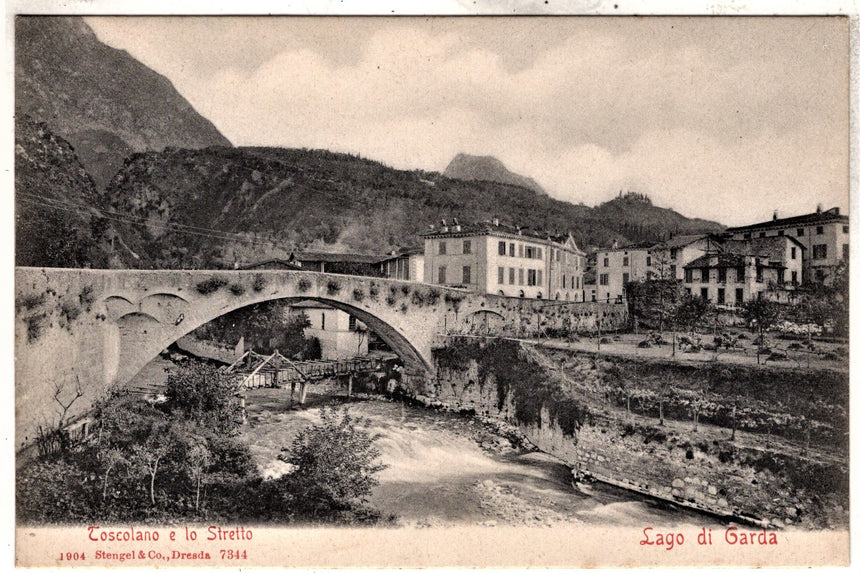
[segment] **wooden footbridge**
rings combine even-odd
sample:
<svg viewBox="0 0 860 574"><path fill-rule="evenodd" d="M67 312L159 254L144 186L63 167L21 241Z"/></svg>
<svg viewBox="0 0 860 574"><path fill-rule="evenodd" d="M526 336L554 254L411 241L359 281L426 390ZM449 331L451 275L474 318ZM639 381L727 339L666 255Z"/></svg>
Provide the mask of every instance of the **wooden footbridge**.
<svg viewBox="0 0 860 574"><path fill-rule="evenodd" d="M290 397L291 403L298 384L299 390L299 403L304 404L308 385L328 379L339 379L346 382L348 395L352 395L353 376L360 373L387 373L394 365L397 355L358 357L336 360L292 361L275 350L271 355L263 355L250 350L231 365L224 367L224 371L236 375L237 391L241 398L246 390L258 388L283 388L290 384L291 392Z"/></svg>

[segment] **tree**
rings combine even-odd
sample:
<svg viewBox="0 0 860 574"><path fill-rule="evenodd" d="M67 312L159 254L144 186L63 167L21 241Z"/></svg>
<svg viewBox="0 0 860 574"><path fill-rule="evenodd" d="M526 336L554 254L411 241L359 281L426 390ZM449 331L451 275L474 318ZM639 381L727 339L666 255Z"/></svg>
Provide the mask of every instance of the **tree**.
<svg viewBox="0 0 860 574"><path fill-rule="evenodd" d="M200 503L200 494L202 481L206 471L212 463L212 455L204 439L197 439L188 450L186 454L186 469L190 478L195 486L195 511L199 513Z"/></svg>
<svg viewBox="0 0 860 574"><path fill-rule="evenodd" d="M764 333L767 329L778 321L781 315L781 308L779 304L765 298L760 298L747 301L742 304L742 312L746 319L748 326L752 328L757 328L759 333L757 351L757 363L760 364L761 351L764 345Z"/></svg>
<svg viewBox="0 0 860 574"><path fill-rule="evenodd" d="M136 444L132 446L132 463L138 470L142 474L149 478L149 492L152 505L156 505L155 488L155 481L159 469L159 465L170 450L172 445L165 438L170 435L166 432L153 432L147 440L142 444Z"/></svg>
<svg viewBox="0 0 860 574"><path fill-rule="evenodd" d="M177 366L168 373L166 393L169 408L175 411L179 411L190 420L195 421L218 432L231 434L241 425L242 417L240 401L237 397L237 382L228 374L208 364L190 362Z"/></svg>
<svg viewBox="0 0 860 574"><path fill-rule="evenodd" d="M107 448L98 452L98 458L100 466L104 473L102 481L102 500L106 502L110 474L113 469L128 462L122 450L114 447Z"/></svg>
<svg viewBox="0 0 860 574"><path fill-rule="evenodd" d="M279 459L294 466L296 470L282 478L285 499L306 508L314 516L340 510L348 510L358 503L365 502L372 489L378 482L374 475L387 467L376 462L381 454L373 444L376 438L357 426L363 422L351 416L348 409L341 410L336 406L320 411L321 422L305 429L298 434L290 447L284 449Z"/></svg>

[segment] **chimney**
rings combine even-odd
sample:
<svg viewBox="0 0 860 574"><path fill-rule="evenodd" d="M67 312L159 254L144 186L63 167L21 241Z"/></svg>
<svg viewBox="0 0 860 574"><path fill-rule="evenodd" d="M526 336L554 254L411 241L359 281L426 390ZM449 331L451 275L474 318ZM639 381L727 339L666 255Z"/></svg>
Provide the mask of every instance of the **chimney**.
<svg viewBox="0 0 860 574"><path fill-rule="evenodd" d="M779 219L778 212L778 210L774 210L773 215L773 220L775 221Z"/></svg>
<svg viewBox="0 0 860 574"><path fill-rule="evenodd" d="M499 218L496 216L494 216L492 220L493 225L495 226L499 226Z"/></svg>
<svg viewBox="0 0 860 574"><path fill-rule="evenodd" d="M612 249L614 249L618 248L618 242L616 238L614 241L613 239Z"/></svg>
<svg viewBox="0 0 860 574"><path fill-rule="evenodd" d="M435 230L435 226L436 225L432 224L431 223L429 227L430 231L434 231Z"/></svg>
<svg viewBox="0 0 860 574"><path fill-rule="evenodd" d="M822 212L822 205L820 202L818 205L817 203L816 213L820 215Z"/></svg>

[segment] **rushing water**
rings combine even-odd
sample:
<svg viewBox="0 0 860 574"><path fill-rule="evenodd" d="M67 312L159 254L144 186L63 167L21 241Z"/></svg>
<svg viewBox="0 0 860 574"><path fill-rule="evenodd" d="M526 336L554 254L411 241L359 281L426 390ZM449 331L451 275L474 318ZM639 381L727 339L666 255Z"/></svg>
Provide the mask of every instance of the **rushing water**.
<svg viewBox="0 0 860 574"><path fill-rule="evenodd" d="M467 525L542 525L581 524L627 526L678 526L687 524L698 527L718 524L715 518L655 501L626 490L594 483L585 494L571 484L569 469L557 459L539 452L523 452L512 448L508 441L489 432L481 423L471 418L380 400L350 402L350 412L365 419L364 424L368 431L379 436L376 442L387 468L379 473L379 484L373 491L370 504L386 514L395 514L403 525L430 526ZM249 425L245 433L257 461L265 474L272 476L287 470L276 458L282 447L288 445L299 429L318 420L319 404L325 398L311 396L306 409L288 411L283 390L261 389L248 394Z"/></svg>

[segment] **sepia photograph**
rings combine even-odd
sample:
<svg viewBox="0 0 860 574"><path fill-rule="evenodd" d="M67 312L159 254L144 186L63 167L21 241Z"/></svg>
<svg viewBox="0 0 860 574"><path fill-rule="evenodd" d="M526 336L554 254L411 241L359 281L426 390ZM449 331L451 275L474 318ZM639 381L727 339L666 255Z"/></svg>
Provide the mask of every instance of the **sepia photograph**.
<svg viewBox="0 0 860 574"><path fill-rule="evenodd" d="M15 565L22 567L464 567L845 566L849 565L849 266L850 20L843 16L265 16L20 14L8 16L14 62L14 481Z"/></svg>

